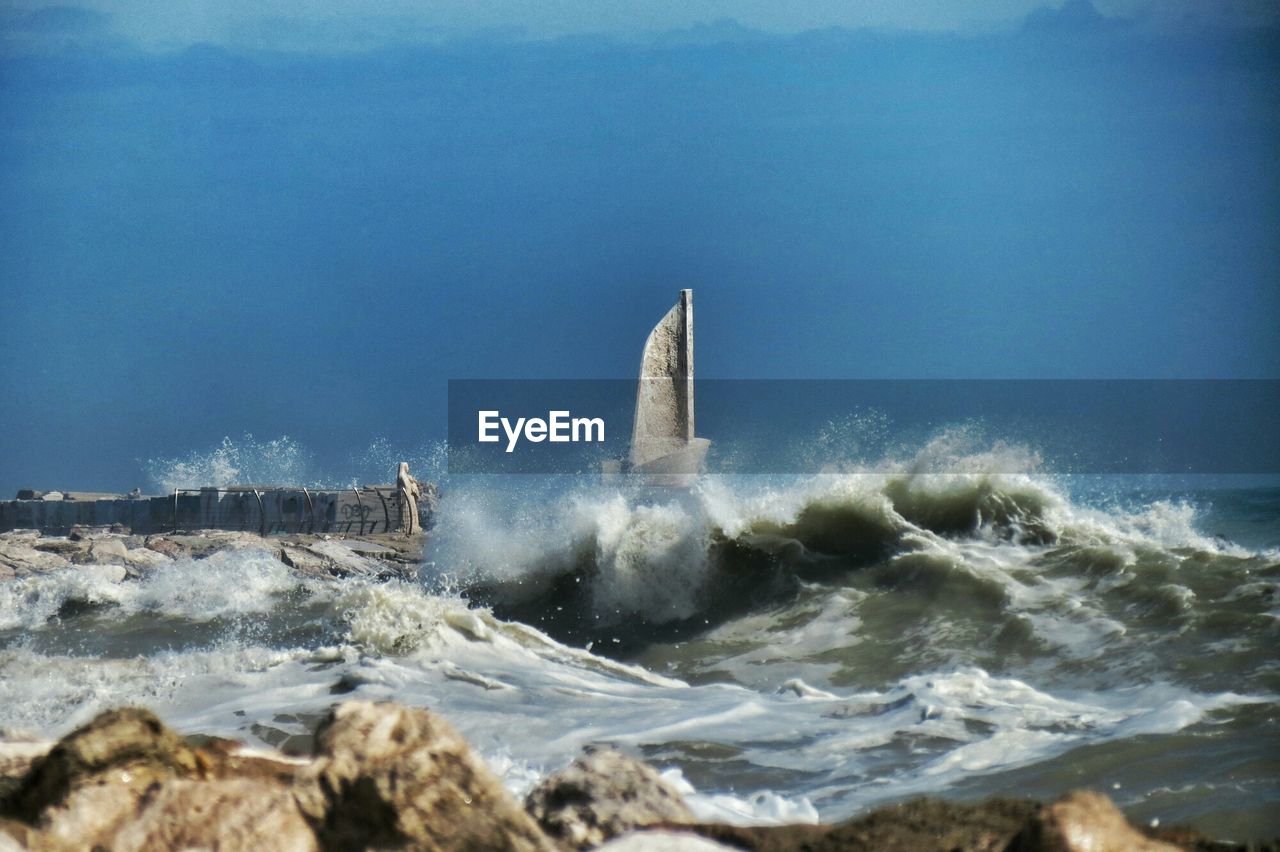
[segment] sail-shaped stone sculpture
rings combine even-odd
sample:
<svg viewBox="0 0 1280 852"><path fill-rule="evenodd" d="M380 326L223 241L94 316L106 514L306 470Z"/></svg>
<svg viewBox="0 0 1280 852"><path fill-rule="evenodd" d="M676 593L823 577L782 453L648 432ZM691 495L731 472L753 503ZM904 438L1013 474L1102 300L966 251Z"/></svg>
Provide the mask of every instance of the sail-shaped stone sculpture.
<svg viewBox="0 0 1280 852"><path fill-rule="evenodd" d="M694 347L692 290L686 289L680 292L679 300L654 328L646 341L642 356L631 445L627 467L631 472L648 474L653 484L685 485L700 471L710 442L695 436L694 382Z"/></svg>

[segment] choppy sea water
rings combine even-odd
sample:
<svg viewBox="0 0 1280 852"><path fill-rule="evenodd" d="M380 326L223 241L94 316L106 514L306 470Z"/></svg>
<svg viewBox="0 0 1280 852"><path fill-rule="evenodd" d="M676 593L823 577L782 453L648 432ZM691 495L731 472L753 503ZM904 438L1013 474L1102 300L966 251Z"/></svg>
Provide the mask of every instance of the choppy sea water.
<svg viewBox="0 0 1280 852"><path fill-rule="evenodd" d="M309 729L330 704L346 698L393 699L441 711L519 794L593 743L612 743L652 761L689 789L699 815L742 822L838 820L880 803L926 793L974 799L989 794L1052 796L1081 785L1105 790L1137 821L1191 822L1220 837L1280 835L1280 488L1160 490L1124 477L1084 483L1033 475L899 473L776 478L708 477L687 493L629 489L589 481L541 486L519 478L449 483L419 584L300 579L265 551L230 552L162 567L141 580L117 584L76 569L0 585L0 725L55 737L112 705L145 704L184 732L219 734L291 749L307 749Z"/></svg>

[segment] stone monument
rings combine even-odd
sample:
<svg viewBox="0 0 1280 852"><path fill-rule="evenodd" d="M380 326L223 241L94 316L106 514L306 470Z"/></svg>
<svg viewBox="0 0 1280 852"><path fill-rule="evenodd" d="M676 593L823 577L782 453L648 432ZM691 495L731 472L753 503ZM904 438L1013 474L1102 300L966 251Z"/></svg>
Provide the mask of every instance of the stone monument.
<svg viewBox="0 0 1280 852"><path fill-rule="evenodd" d="M710 443L708 439L696 437L694 393L694 346L692 290L686 289L681 291L677 302L649 334L642 353L630 452L625 462L606 466L606 473L621 471L644 474L648 484L688 486L700 471Z"/></svg>
<svg viewBox="0 0 1280 852"><path fill-rule="evenodd" d="M400 462L398 469L398 473L396 482L401 511L400 530L407 536L415 535L421 532L417 503L418 499L423 496L418 482L409 472L409 466L407 462Z"/></svg>

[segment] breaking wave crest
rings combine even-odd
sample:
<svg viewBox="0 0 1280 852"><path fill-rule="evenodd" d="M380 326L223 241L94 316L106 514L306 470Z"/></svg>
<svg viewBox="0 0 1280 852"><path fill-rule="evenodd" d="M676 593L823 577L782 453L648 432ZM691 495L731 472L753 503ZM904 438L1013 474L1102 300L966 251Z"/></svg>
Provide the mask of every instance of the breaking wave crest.
<svg viewBox="0 0 1280 852"><path fill-rule="evenodd" d="M709 477L688 494L637 493L600 486L578 488L557 499L538 494L525 503L486 490L459 488L447 495L434 558L470 595L515 618L581 637L622 624L676 624L693 619L704 625L793 598L806 582L834 581L871 568L884 584L918 583L974 593L978 601L1009 594L1009 571L1073 561L1081 572L1095 571L1110 560L1188 559L1192 550L1215 560L1266 558L1198 532L1196 507L1162 500L1127 511L1094 509L1075 503L1050 480L1031 474L824 474L785 483L741 477Z"/></svg>

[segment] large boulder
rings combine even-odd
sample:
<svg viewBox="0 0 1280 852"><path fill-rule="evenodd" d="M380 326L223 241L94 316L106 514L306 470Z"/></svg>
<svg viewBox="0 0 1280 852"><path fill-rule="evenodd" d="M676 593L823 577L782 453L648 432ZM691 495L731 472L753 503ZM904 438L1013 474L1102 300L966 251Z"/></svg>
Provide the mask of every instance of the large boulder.
<svg viewBox="0 0 1280 852"><path fill-rule="evenodd" d="M0 852L23 852L31 847L31 839L34 832L30 827L15 820L0 818Z"/></svg>
<svg viewBox="0 0 1280 852"><path fill-rule="evenodd" d="M226 852L249 852L265 848L303 852L319 849L317 841L287 785L259 777L156 781L140 795L126 784L105 784L79 788L58 806L46 811L37 831L26 836L30 847L45 850L75 850L98 848L130 852L137 850L216 849Z"/></svg>
<svg viewBox="0 0 1280 852"><path fill-rule="evenodd" d="M268 849L284 852L310 852L319 848L316 837L287 787L260 779L234 778L199 782L180 780L166 782L149 792L136 816L118 828L105 846L114 850L134 850L215 849L221 852L251 852Z"/></svg>
<svg viewBox="0 0 1280 852"><path fill-rule="evenodd" d="M50 852L68 852L79 849L115 849L111 839L135 817L143 793L123 784L104 783L78 788L44 812L40 821L26 839L31 848Z"/></svg>
<svg viewBox="0 0 1280 852"><path fill-rule="evenodd" d="M153 783L174 778L202 778L208 775L212 764L207 756L189 747L182 738L167 728L149 711L133 708L105 712L62 739L44 755L35 760L28 772L4 800L1 815L15 817L29 824L36 824L49 809L59 807L81 789L106 787L124 791L128 799L136 800Z"/></svg>
<svg viewBox="0 0 1280 852"><path fill-rule="evenodd" d="M346 543L333 540L314 539L305 543L283 543L278 554L280 560L303 575L320 578L336 578L357 577L376 578L388 574L387 566L358 553Z"/></svg>
<svg viewBox="0 0 1280 852"><path fill-rule="evenodd" d="M23 531L0 535L0 578L24 577L32 574L48 572L68 567L70 562L60 554L37 549L38 533Z"/></svg>
<svg viewBox="0 0 1280 852"><path fill-rule="evenodd" d="M93 538L86 553L80 558L87 562L95 564L110 564L125 565L128 561L128 550L122 538L112 536Z"/></svg>
<svg viewBox="0 0 1280 852"><path fill-rule="evenodd" d="M144 543L144 548L171 559L180 558L189 552L179 543L162 535L147 536Z"/></svg>
<svg viewBox="0 0 1280 852"><path fill-rule="evenodd" d="M0 836L33 848L51 850L100 848L118 850L160 850L184 848L311 850L317 848L316 837L298 807L291 790L300 763L282 756L247 752L230 741L211 740L205 747L195 749L146 710L124 709L104 713L55 744L9 740L0 749L0 775L14 781L0 791Z"/></svg>
<svg viewBox="0 0 1280 852"><path fill-rule="evenodd" d="M1040 810L1013 839L1007 847L1008 852L1178 852L1179 847L1146 837L1130 825L1126 818L1106 796L1091 791L1074 791Z"/></svg>
<svg viewBox="0 0 1280 852"><path fill-rule="evenodd" d="M73 562L82 561L80 557L87 553L91 542L83 540L72 541L69 537L49 536L40 538L32 543L32 547L41 551L55 554Z"/></svg>
<svg viewBox="0 0 1280 852"><path fill-rule="evenodd" d="M52 747L52 743L9 732L5 730L0 730L0 802L2 802L16 789L35 763L46 755Z"/></svg>
<svg viewBox="0 0 1280 852"><path fill-rule="evenodd" d="M314 763L302 772L294 793L323 846L328 849L360 849L390 847L430 850L554 850L531 817L523 811L488 768L471 751L464 739L447 723L428 711L390 704L351 701L335 708L317 730Z"/></svg>
<svg viewBox="0 0 1280 852"><path fill-rule="evenodd" d="M647 764L612 749L597 749L580 758L567 768L544 779L526 798L526 808L548 835L570 848L583 849L599 845L612 838L637 828L660 823L692 823L694 818L678 791Z"/></svg>
<svg viewBox="0 0 1280 852"><path fill-rule="evenodd" d="M145 571L157 568L168 564L172 562L171 558L156 550L151 549L145 546L139 546L128 549L126 556L126 560L131 567Z"/></svg>
<svg viewBox="0 0 1280 852"><path fill-rule="evenodd" d="M691 825L688 830L734 847L764 852L803 849L813 852L838 852L842 850L936 850L940 852L1172 852L1180 848L1150 839L1129 825L1122 814L1106 797L1093 793L1074 793L1048 806L1031 800L992 798L974 804L923 798L882 807L838 825L801 825L748 827L714 824Z"/></svg>

